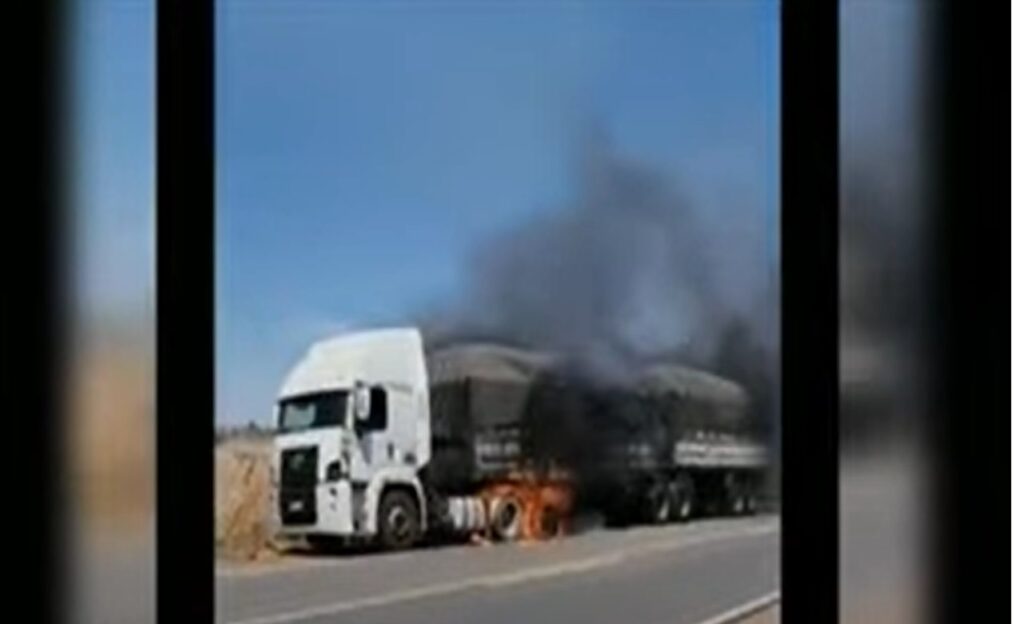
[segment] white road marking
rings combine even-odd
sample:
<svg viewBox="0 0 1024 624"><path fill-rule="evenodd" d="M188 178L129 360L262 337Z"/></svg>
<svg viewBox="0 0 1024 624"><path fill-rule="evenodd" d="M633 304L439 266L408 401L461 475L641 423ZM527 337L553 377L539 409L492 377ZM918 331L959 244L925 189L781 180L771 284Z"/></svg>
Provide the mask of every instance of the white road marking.
<svg viewBox="0 0 1024 624"><path fill-rule="evenodd" d="M723 531L663 540L619 550L611 553L551 565L534 567L507 573L496 574L403 590L282 613L232 621L228 624L280 624L424 598L454 593L476 588L492 588L523 583L539 579L582 573L619 564L626 560L649 554L668 552L682 548L742 537L751 537L775 532L778 526L774 525L751 527L736 531Z"/></svg>
<svg viewBox="0 0 1024 624"><path fill-rule="evenodd" d="M775 591L738 606L703 621L698 624L728 624L737 620L753 614L778 602L780 598L780 591Z"/></svg>

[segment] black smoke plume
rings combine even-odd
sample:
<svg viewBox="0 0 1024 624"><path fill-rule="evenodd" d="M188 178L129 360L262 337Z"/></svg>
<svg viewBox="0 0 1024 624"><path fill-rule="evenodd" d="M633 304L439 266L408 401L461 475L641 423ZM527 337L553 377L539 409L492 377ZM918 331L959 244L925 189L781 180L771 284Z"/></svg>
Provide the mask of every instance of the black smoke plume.
<svg viewBox="0 0 1024 624"><path fill-rule="evenodd" d="M617 154L605 132L596 131L583 141L576 158L574 196L570 201L483 244L469 261L468 286L460 303L424 323L429 346L481 339L565 354L590 375L623 379L648 362L668 359L718 372L747 386L751 392L765 394L776 374L774 325L777 303L771 283L730 284L758 271L730 273L714 265L714 247L734 248L745 243L704 227L701 218L670 176L652 166ZM742 309L725 293L744 289L757 293L757 305Z"/></svg>
<svg viewBox="0 0 1024 624"><path fill-rule="evenodd" d="M665 171L618 154L605 134L596 133L583 142L576 156L573 199L480 245L468 263L468 282L460 300L421 322L429 350L460 343L488 342L555 353L565 358L559 372L604 386L627 385L650 364L671 362L708 370L737 382L749 392L753 429L777 442L778 402L777 300L771 265L746 266L772 260L751 250L751 240L726 229L711 227ZM579 440L624 416L559 404L559 427L543 428L551 452L579 468L590 464L574 450L598 447ZM734 295L746 292L746 306ZM726 266L722 256L740 263ZM591 469L576 471L594 477Z"/></svg>

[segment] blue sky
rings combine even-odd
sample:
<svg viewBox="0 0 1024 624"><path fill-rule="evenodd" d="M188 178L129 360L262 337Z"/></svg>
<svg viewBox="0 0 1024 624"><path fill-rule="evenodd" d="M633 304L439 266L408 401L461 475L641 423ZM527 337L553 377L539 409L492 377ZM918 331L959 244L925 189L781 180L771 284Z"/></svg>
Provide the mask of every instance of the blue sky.
<svg viewBox="0 0 1024 624"><path fill-rule="evenodd" d="M217 2L217 417L219 422L266 421L282 375L312 340L343 328L404 322L426 306L446 303L463 288L467 258L482 240L552 208L572 193L572 154L581 130L595 118L607 126L619 151L671 173L713 227L753 229L765 240L758 252L771 263L777 254L779 39L776 4L755 1L620 3L521 2L350 2L241 0ZM79 283L87 305L101 314L148 316L152 309L155 142L154 3L150 0L80 0L73 51L78 103L75 115L77 221L79 226Z"/></svg>
<svg viewBox="0 0 1024 624"><path fill-rule="evenodd" d="M76 262L73 271L82 308L90 317L150 320L153 311L155 239L155 8L152 0L82 0L73 4L75 15L72 42L69 47L74 101L71 141Z"/></svg>
<svg viewBox="0 0 1024 624"><path fill-rule="evenodd" d="M412 313L459 293L467 256L483 238L549 209L571 193L571 155L581 130L594 118L606 124L621 152L651 162L674 176L712 221L774 231L778 188L778 25L774 3L552 3L260 2L248 0L220 2L217 15L218 415L219 422L267 421L281 377L312 340L341 329L406 322Z"/></svg>

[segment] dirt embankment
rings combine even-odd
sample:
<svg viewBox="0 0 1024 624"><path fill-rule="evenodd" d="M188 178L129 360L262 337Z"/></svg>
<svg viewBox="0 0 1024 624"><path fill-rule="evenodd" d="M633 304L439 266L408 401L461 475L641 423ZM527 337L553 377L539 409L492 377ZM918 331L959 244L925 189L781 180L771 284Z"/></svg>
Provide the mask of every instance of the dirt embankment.
<svg viewBox="0 0 1024 624"><path fill-rule="evenodd" d="M238 438L221 442L215 449L215 542L218 557L235 560L254 560L274 557L281 551L281 547L273 538L274 532L272 506L273 498L271 471L272 443L270 439L252 438Z"/></svg>

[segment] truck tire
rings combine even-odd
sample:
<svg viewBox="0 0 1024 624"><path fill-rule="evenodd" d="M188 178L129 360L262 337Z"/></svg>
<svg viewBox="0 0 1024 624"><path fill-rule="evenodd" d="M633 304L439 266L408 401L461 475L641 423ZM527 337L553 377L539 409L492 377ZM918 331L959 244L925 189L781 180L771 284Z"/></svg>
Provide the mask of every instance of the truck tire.
<svg viewBox="0 0 1024 624"><path fill-rule="evenodd" d="M491 528L494 535L502 541L514 541L521 536L524 512L521 502L513 496L505 496L494 500L491 507Z"/></svg>
<svg viewBox="0 0 1024 624"><path fill-rule="evenodd" d="M756 495L748 492L745 499L745 514L750 515L756 515L758 510L758 504Z"/></svg>
<svg viewBox="0 0 1024 624"><path fill-rule="evenodd" d="M390 490L385 493L379 504L377 520L379 541L381 546L387 550L398 550L410 548L419 540L421 532L420 518L417 504L415 500L408 492L401 490Z"/></svg>
<svg viewBox="0 0 1024 624"><path fill-rule="evenodd" d="M649 522L655 524L664 524L668 522L671 516L671 498L669 488L664 482L658 482L651 485L646 495L646 500L645 519Z"/></svg>
<svg viewBox="0 0 1024 624"><path fill-rule="evenodd" d="M671 520L677 522L687 522L692 518L694 510L695 498L695 490L691 479L686 475L682 475L674 481L672 485L673 493L673 503Z"/></svg>
<svg viewBox="0 0 1024 624"><path fill-rule="evenodd" d="M746 480L741 473L731 472L723 475L723 480L720 501L718 505L721 509L716 513L726 516L740 516L746 514L749 490Z"/></svg>
<svg viewBox="0 0 1024 624"><path fill-rule="evenodd" d="M745 514L747 503L747 496L743 487L732 487L727 494L727 505L726 512L728 515L737 516Z"/></svg>

